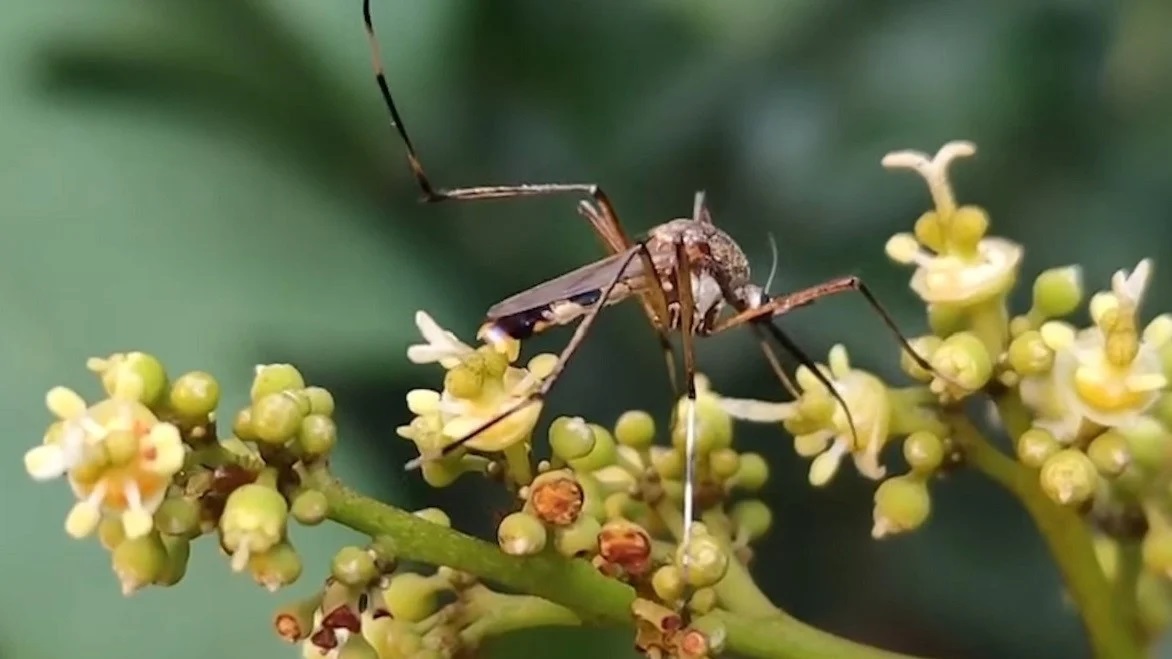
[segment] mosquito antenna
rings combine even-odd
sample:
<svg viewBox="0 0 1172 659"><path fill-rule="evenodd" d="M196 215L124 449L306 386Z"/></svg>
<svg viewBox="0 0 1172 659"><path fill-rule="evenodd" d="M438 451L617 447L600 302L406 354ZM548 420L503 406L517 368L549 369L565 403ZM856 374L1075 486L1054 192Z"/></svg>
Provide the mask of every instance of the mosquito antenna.
<svg viewBox="0 0 1172 659"><path fill-rule="evenodd" d="M767 232L767 238L769 243L771 254L771 266L769 274L763 289L766 294L770 293L770 288L777 271L779 260L779 253L775 238L772 232Z"/></svg>

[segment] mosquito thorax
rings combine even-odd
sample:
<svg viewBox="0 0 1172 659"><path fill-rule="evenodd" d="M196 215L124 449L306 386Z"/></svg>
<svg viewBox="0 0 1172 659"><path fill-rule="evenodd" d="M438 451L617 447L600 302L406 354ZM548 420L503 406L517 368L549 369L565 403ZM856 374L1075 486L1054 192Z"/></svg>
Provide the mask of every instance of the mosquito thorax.
<svg viewBox="0 0 1172 659"><path fill-rule="evenodd" d="M677 240L684 243L691 266L693 297L696 307L694 333L703 334L712 326L727 300L720 282L743 282L748 280L749 274L748 258L732 237L712 224L681 217L656 226L648 232L647 247L660 263L669 262L674 266L658 272L663 288L671 298L675 298L673 291L677 275L674 258ZM678 323L678 315L673 321L673 327Z"/></svg>

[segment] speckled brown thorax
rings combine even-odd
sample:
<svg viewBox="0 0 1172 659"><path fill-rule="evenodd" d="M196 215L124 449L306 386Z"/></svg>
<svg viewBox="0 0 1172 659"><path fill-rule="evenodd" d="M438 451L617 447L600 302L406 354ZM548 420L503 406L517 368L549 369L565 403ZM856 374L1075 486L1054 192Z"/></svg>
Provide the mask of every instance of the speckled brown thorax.
<svg viewBox="0 0 1172 659"><path fill-rule="evenodd" d="M685 219L675 219L652 228L648 233L648 248L657 264L670 264L670 268L663 268L660 272L661 285L668 296L672 314L670 325L674 329L679 329L678 295L675 289L678 273L678 265L675 260L675 245L677 241L683 242L691 269L693 296L696 308L695 324L691 331L705 335L723 308L725 301L724 291L736 291L749 281L750 269L746 255L736 242L725 232L711 224Z"/></svg>

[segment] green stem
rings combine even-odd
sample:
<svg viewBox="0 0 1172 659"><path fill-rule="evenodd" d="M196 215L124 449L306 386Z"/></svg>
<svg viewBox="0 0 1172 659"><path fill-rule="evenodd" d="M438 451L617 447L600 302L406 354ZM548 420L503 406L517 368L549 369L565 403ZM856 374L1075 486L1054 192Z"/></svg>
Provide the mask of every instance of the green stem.
<svg viewBox="0 0 1172 659"><path fill-rule="evenodd" d="M410 513L354 492L320 469L312 474L312 486L327 495L330 519L365 534L391 538L397 558L446 566L476 575L512 589L541 597L570 608L590 622L626 622L630 620L629 606L635 595L632 588L617 581L605 578L586 561L565 559L551 554L523 557L506 555L495 545L437 524L429 522Z"/></svg>
<svg viewBox="0 0 1172 659"><path fill-rule="evenodd" d="M530 451L528 444L524 442L517 442L505 448L503 452L509 477L519 487L529 485L533 480Z"/></svg>
<svg viewBox="0 0 1172 659"><path fill-rule="evenodd" d="M890 652L855 643L809 626L782 611L766 618L753 618L728 611L718 610L705 616L696 622L699 627L713 620L727 632L726 651L737 656L762 657L781 659L836 659L857 658L878 659L915 659L910 655Z"/></svg>
<svg viewBox="0 0 1172 659"><path fill-rule="evenodd" d="M514 595L498 593L482 586L475 586L464 597L465 614L471 621L460 633L468 647L478 647L485 638L527 628L550 626L581 626L581 620L572 610L539 597L528 595Z"/></svg>
<svg viewBox="0 0 1172 659"><path fill-rule="evenodd" d="M999 295L967 309L968 325L971 331L977 336L988 351L989 355L996 356L1002 354L1008 342L1008 312L1005 295Z"/></svg>
<svg viewBox="0 0 1172 659"><path fill-rule="evenodd" d="M306 474L309 484L327 497L330 519L369 536L390 538L398 558L455 568L491 582L548 601L548 605L532 600L512 600L520 603L509 615L488 626L495 630L513 629L545 624L633 624L632 605L637 595L631 587L602 575L587 562L549 554L525 557L506 555L495 545L423 519L412 514L349 490L321 467ZM742 656L759 658L818 659L833 657L844 659L911 659L915 658L875 649L820 631L770 606L772 614L758 619L731 612L712 614L726 631L728 647ZM744 582L753 584L746 573Z"/></svg>
<svg viewBox="0 0 1172 659"><path fill-rule="evenodd" d="M1142 569L1142 560L1140 543L1136 541L1121 540L1116 543L1117 549L1116 569L1113 581L1113 589L1114 601L1124 619L1131 624L1138 634L1144 634L1138 608L1138 594L1137 590L1138 582Z"/></svg>
<svg viewBox="0 0 1172 659"><path fill-rule="evenodd" d="M1063 577L1071 597L1077 605L1096 657L1115 659L1139 658L1143 656L1142 644L1122 613L1114 604L1111 585L1100 567L1088 527L1074 510L1056 504L1042 491L1036 471L1028 469L996 449L963 413L955 412L947 417L954 430L954 438L964 451L968 462L1011 493L1022 503L1040 531ZM1011 403L1002 406L1002 419L1012 434L1022 425Z"/></svg>

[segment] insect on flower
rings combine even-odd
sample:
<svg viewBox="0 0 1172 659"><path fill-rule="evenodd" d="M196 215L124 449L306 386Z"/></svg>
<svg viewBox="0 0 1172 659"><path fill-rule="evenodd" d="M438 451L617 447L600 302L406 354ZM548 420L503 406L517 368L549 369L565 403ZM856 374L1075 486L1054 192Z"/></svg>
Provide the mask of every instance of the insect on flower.
<svg viewBox="0 0 1172 659"><path fill-rule="evenodd" d="M641 239L630 238L608 196L594 183L549 183L481 186L447 189L434 186L426 173L394 101L383 68L371 16L370 0L363 0L363 15L377 83L392 123L405 148L408 164L426 202L489 200L567 194L580 195L577 210L587 220L609 253L606 257L511 296L490 308L478 335L489 343L522 340L554 327L578 324L548 377L531 394L445 447L444 455L459 449L468 441L526 407L545 399L570 359L584 341L602 309L632 297L638 300L656 333L667 363L669 379L678 399L680 394L670 334L677 331L681 339L685 409L684 546L692 535L696 428L696 371L694 340L744 325L752 329L772 370L795 398L799 394L781 366L770 339L813 373L842 407L853 430L849 409L833 384L792 339L773 323L773 319L824 297L848 291L860 293L905 350L925 371L936 372L926 360L918 354L867 286L856 276L839 277L798 291L774 297L751 280L748 259L734 239L715 225L703 192L696 192L691 217L672 219L651 228ZM407 464L409 470L422 464L422 457ZM725 306L731 306L735 313L722 316Z"/></svg>

